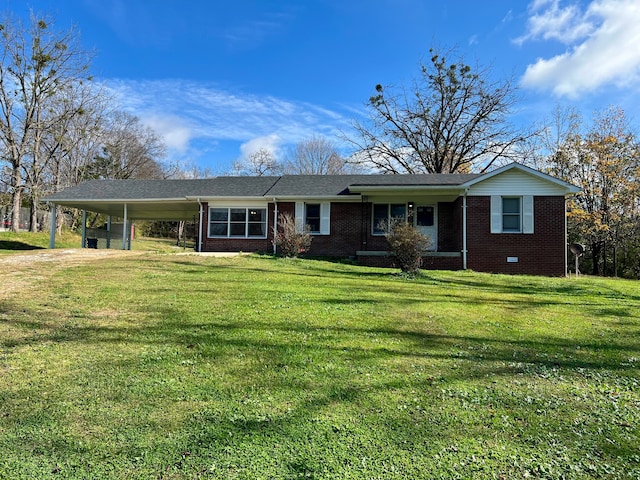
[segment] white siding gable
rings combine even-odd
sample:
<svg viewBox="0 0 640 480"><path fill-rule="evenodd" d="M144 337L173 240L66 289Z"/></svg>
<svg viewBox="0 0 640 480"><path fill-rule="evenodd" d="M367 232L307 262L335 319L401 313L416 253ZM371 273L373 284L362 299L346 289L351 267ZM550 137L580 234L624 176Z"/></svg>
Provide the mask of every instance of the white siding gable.
<svg viewBox="0 0 640 480"><path fill-rule="evenodd" d="M475 196L509 195L520 196L526 195L545 196L564 196L566 192L564 188L546 180L516 169L512 169L472 185L469 189L468 196Z"/></svg>

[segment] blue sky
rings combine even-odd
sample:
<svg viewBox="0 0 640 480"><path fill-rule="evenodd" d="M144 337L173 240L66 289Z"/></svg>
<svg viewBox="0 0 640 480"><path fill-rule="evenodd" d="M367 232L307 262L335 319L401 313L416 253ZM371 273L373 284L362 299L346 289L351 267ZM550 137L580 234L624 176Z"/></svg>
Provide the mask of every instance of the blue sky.
<svg viewBox="0 0 640 480"><path fill-rule="evenodd" d="M427 59L430 46L455 47L469 61L491 66L497 79L512 75L520 87L520 100L513 121L523 125L546 119L557 104L577 106L588 119L593 111L611 104L622 107L636 126L640 103L640 1L636 0L449 0L227 0L0 0L0 10L27 19L29 10L52 15L59 31L77 25L83 47L96 51L92 66L96 79L116 95L124 110L134 114L160 134L168 146L168 160L208 167L214 175L228 171L233 161L262 147L271 149L277 157L297 142L312 135L323 135L339 144L339 132L349 132L350 121L365 114L365 104L376 84L391 85L409 84L418 73L419 61Z"/></svg>

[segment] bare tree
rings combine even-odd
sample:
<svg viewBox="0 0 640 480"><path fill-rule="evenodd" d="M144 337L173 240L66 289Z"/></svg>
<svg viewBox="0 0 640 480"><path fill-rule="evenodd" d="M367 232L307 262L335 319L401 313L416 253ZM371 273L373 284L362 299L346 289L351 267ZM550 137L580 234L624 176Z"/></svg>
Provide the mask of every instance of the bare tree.
<svg viewBox="0 0 640 480"><path fill-rule="evenodd" d="M249 154L246 159L240 159L233 163L231 174L241 176L257 176L278 175L281 171L281 165L275 158L272 152L265 148L259 148L259 149Z"/></svg>
<svg viewBox="0 0 640 480"><path fill-rule="evenodd" d="M447 173L466 172L474 168L485 172L496 160L518 155L516 146L524 138L507 124L507 118L515 101L516 87L511 79L492 81L490 69L477 67L473 69L460 58L452 62L432 49L430 62L421 64L420 77L414 82L412 90L387 88L377 84L375 94L369 98L370 120L365 124L355 121L355 138L347 138L359 150L349 161L370 166L384 173Z"/></svg>
<svg viewBox="0 0 640 480"><path fill-rule="evenodd" d="M76 32L72 29L66 33L59 33L51 29L51 21L31 14L30 27L25 28L18 22L6 21L0 24L0 137L10 171L10 189L12 196L12 230L17 231L19 224L19 215L24 189L31 189L32 203L37 201L38 191L38 182L44 168L42 142L53 119L47 115L55 94L88 76L89 56L79 48ZM25 177L25 168L29 175Z"/></svg>
<svg viewBox="0 0 640 480"><path fill-rule="evenodd" d="M338 152L336 145L323 136L312 136L300 142L290 149L285 159L283 167L283 171L288 174L328 175L350 173L349 168L344 159Z"/></svg>
<svg viewBox="0 0 640 480"><path fill-rule="evenodd" d="M165 173L159 161L165 154L165 145L157 134L151 129L142 125L138 117L122 111L116 111L111 114L102 130L102 142L100 154L85 168L84 178L139 179L164 178L171 175Z"/></svg>

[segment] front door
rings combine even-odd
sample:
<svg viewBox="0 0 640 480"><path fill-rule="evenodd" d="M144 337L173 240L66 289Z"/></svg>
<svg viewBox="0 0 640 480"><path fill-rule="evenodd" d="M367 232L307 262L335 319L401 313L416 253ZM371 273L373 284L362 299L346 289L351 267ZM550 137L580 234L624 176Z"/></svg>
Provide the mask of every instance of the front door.
<svg viewBox="0 0 640 480"><path fill-rule="evenodd" d="M431 239L431 243L428 249L433 251L437 251L437 210L436 205L417 205L414 218L414 225L419 231Z"/></svg>

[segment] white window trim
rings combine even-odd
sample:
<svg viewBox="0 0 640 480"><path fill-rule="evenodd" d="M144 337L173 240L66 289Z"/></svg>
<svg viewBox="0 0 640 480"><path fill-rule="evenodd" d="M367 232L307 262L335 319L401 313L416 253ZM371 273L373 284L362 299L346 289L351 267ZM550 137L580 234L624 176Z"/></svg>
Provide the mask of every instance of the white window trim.
<svg viewBox="0 0 640 480"><path fill-rule="evenodd" d="M320 204L320 232L310 232L311 235L330 235L330 212L331 202L315 202L311 201L309 202L295 202L295 215L296 231L300 233L304 232L306 224L306 204Z"/></svg>
<svg viewBox="0 0 640 480"><path fill-rule="evenodd" d="M494 234L534 234L534 203L532 195L517 196L511 195L492 195L490 198L490 211L491 233ZM520 231L503 231L503 223L502 198L520 198Z"/></svg>
<svg viewBox="0 0 640 480"><path fill-rule="evenodd" d="M226 206L215 205L209 206L207 230L207 238L220 239L254 239L258 240L267 238L268 230L268 208L265 206ZM248 236L248 227L249 223L258 223L256 222L249 222L249 210L256 210L260 209L265 211L265 236ZM211 235L210 227L212 223L211 218L211 213L212 209L226 209L228 213L227 216L227 235ZM231 221L231 209L245 209L246 213L245 220L245 236L233 236L230 234L231 228L230 229Z"/></svg>

